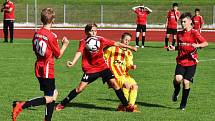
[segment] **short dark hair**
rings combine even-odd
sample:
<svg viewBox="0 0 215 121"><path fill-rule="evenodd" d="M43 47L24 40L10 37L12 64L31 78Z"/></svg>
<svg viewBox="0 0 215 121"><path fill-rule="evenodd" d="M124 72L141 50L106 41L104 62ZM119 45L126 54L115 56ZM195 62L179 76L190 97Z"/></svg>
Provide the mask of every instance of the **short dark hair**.
<svg viewBox="0 0 215 121"><path fill-rule="evenodd" d="M173 7L178 6L178 3L173 3L172 7L173 5Z"/></svg>
<svg viewBox="0 0 215 121"><path fill-rule="evenodd" d="M187 12L183 13L180 17L180 19L189 18L191 19L192 18L192 14L190 12Z"/></svg>
<svg viewBox="0 0 215 121"><path fill-rule="evenodd" d="M44 8L41 12L41 20L44 26L45 25L50 24L52 21L53 23L53 21L55 18L55 13L53 9L51 8Z"/></svg>
<svg viewBox="0 0 215 121"><path fill-rule="evenodd" d="M195 12L198 11L200 12L200 10L201 9L197 8L196 7Z"/></svg>
<svg viewBox="0 0 215 121"><path fill-rule="evenodd" d="M126 32L124 32L121 37L121 39L123 39L127 36L133 37L132 36L130 33Z"/></svg>
<svg viewBox="0 0 215 121"><path fill-rule="evenodd" d="M89 33L87 32L91 31L92 27L97 27L96 23L90 23L92 24L87 24L85 27L85 33Z"/></svg>

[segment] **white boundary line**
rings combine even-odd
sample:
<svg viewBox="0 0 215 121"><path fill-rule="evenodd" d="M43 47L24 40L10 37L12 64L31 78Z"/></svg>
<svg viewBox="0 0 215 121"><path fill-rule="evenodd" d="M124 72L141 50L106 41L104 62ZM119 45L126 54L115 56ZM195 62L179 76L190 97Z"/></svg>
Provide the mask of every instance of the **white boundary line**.
<svg viewBox="0 0 215 121"><path fill-rule="evenodd" d="M118 31L133 31L137 30L133 28L134 29L130 28L105 28L101 29L97 29L99 30L103 30ZM84 28L52 28L52 30L84 30ZM30 28L26 27L28 28L13 28L16 30L35 30L35 28ZM162 32L167 30L165 29L147 29L147 31L162 31ZM215 30L208 30L210 29L206 30L203 29L202 31L205 32L215 32ZM38 27L37 29L39 29Z"/></svg>

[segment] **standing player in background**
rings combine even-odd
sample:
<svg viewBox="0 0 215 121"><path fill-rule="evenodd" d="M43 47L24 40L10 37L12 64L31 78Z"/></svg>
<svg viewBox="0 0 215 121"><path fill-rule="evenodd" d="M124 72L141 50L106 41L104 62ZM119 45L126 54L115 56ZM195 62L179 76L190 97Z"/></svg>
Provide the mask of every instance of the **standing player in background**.
<svg viewBox="0 0 215 121"><path fill-rule="evenodd" d="M191 13L183 13L180 17L181 23L183 30L178 32L177 35L177 46L175 47L170 45L168 49L171 50L176 50L178 51L178 55L176 59L177 61L177 63L175 71L175 76L173 81L174 89L175 89L173 95L172 94L172 99L173 101L177 101L180 90L180 84L183 83L182 99L181 101L180 108L181 110L185 110L186 105L190 90L190 83L194 82L193 81L193 78L195 73L198 61L197 48L202 48L208 46L208 44L205 39L201 36L199 32L193 29L192 28L192 19L191 21L192 16Z"/></svg>
<svg viewBox="0 0 215 121"><path fill-rule="evenodd" d="M80 83L76 88L71 91L70 92L67 97L64 98L61 102L61 103L56 106L56 110L59 111L63 109L64 109L65 105L69 103L72 100L86 88L89 84L93 82L100 77L102 78L104 84L106 81L114 90L117 96L120 100L123 105L124 106L125 106L127 111L132 112L133 112L134 108L133 106L129 105L123 93L123 92L116 81L114 76L109 68L105 62L103 55L103 48L107 46L118 46L126 48L129 48L136 51L137 49L131 46L126 45L121 43L108 40L103 37L97 36L97 25L95 24L87 24L85 28L85 30L86 38L82 39L80 42L79 47L73 59L72 60L67 62L67 66L69 67L73 67L76 63L79 58L82 54L82 69L84 73ZM87 49L86 44L88 40L93 38L97 39L97 43L100 43L100 45L96 51L91 51Z"/></svg>
<svg viewBox="0 0 215 121"><path fill-rule="evenodd" d="M51 8L46 8L42 10L41 15L41 20L43 24L43 27L34 34L34 37L32 41L33 49L37 58L36 62L35 63L35 75L37 78L40 84L40 90L44 92L44 96L42 97L32 99L28 101L22 102L14 102L12 115L13 121L16 121L17 117L22 111L24 109L33 106L46 105L46 108L45 117L44 121L51 121L52 116L56 98L58 93L55 87L54 65L54 58L58 59L61 58L67 47L69 43L69 42L65 36L62 41L62 46L60 50L58 43L57 35L50 30L55 19L55 13L53 9Z"/></svg>
<svg viewBox="0 0 215 121"><path fill-rule="evenodd" d="M198 31L200 32L198 33L201 33L201 29L203 24L204 24L204 20L202 16L200 14L200 10L201 9L197 8L195 10L195 16L192 17L193 27L195 29Z"/></svg>
<svg viewBox="0 0 215 121"><path fill-rule="evenodd" d="M133 64L133 55L131 50L130 49L114 46L112 46L104 50L104 56L106 60L108 65L113 73L117 81L117 82L123 91L124 94L130 105L134 106L135 109L134 112L138 112L139 111L136 105L135 104L137 96L138 85L137 85L136 81L132 78L128 72L130 70L136 69L136 65ZM132 35L129 33L123 33L121 39L121 43L126 44L124 45L129 45ZM120 111L126 111L125 107L121 104L120 103L117 110Z"/></svg>
<svg viewBox="0 0 215 121"><path fill-rule="evenodd" d="M142 33L142 48L144 48L145 38L146 26L147 22L147 18L148 14L149 14L153 11L147 7L145 7L142 3L140 6L136 6L131 9L136 13L137 18L136 16L136 22L137 26L136 31L136 47L139 47L139 38L141 31Z"/></svg>
<svg viewBox="0 0 215 121"><path fill-rule="evenodd" d="M9 26L10 36L10 43L13 43L14 41L13 34L14 36L14 22L15 18L14 15L15 7L14 3L9 0L5 0L5 2L2 6L1 8L1 12L4 12L4 17L3 26L4 38L4 42L8 42L8 28Z"/></svg>
<svg viewBox="0 0 215 121"><path fill-rule="evenodd" d="M178 9L178 5L177 3L173 3L172 7L173 8L169 10L167 14L166 26L165 26L167 30L166 32L165 41L165 45L164 47L165 49L168 48L169 45L168 44L170 36L171 33L173 35L172 39L173 38L172 42L172 46L176 45L175 44L177 31L177 26L180 15L180 11Z"/></svg>

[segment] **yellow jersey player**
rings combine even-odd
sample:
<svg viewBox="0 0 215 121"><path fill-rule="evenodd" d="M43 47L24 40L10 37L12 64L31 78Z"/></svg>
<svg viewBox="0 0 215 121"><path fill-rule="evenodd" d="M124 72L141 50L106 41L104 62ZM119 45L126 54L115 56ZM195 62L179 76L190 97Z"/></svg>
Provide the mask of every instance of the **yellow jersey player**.
<svg viewBox="0 0 215 121"><path fill-rule="evenodd" d="M132 69L136 69L136 65L133 64L133 55L131 50L129 49L124 48L120 47L112 46L104 50L104 56L106 60L108 65L111 69L118 83L122 89L126 98L128 101L130 105L134 106L135 109L134 112L138 112L139 111L135 103L137 96L137 91L138 87L136 81L129 75L128 71ZM132 37L130 33L123 33L121 39L121 43L128 45L129 45L131 38ZM120 104L117 109L119 111L125 111L125 107L121 104Z"/></svg>

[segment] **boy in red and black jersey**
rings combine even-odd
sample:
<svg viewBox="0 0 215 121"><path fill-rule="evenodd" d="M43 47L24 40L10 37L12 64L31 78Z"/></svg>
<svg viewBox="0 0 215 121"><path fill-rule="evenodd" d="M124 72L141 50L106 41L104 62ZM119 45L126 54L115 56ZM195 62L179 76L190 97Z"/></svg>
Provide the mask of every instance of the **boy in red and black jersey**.
<svg viewBox="0 0 215 121"><path fill-rule="evenodd" d="M195 10L195 16L192 17L193 28L197 30L197 32L198 30L200 34L201 33L201 29L203 24L204 24L204 20L202 16L200 14L200 10L201 9L197 8Z"/></svg>
<svg viewBox="0 0 215 121"><path fill-rule="evenodd" d="M192 21L191 19L192 17L190 13L183 13L180 18L183 30L178 32L177 35L177 46L175 47L171 45L167 48L170 50L176 50L178 51L178 55L176 58L177 63L175 71L175 76L173 82L175 90L174 91L172 98L173 101L177 101L178 95L180 91L180 83L183 83L183 87L182 98L180 106L180 109L185 110L185 109L187 102L188 97L190 90L190 82L193 82L193 78L196 70L196 68L198 61L197 48L202 48L208 46L208 44L204 38L202 37L198 31L192 28Z"/></svg>
<svg viewBox="0 0 215 121"><path fill-rule="evenodd" d="M173 3L172 9L169 10L167 14L166 26L167 32L166 30L165 44L164 48L168 48L169 45L168 44L170 35L172 34L173 36L172 44L173 46L175 45L177 30L177 26L180 15L180 11L178 9L178 5L177 3Z"/></svg>
<svg viewBox="0 0 215 121"><path fill-rule="evenodd" d="M114 89L117 96L120 100L122 104L126 107L127 111L133 112L134 111L134 107L129 105L120 87L116 81L114 76L110 69L106 63L103 56L103 49L108 46L118 46L132 49L132 50L136 51L137 49L131 46L126 45L112 40L107 40L106 38L99 36L97 36L97 25L95 24L87 24L85 28L85 30L86 38L85 38L80 41L79 47L73 59L72 60L67 62L67 66L69 67L73 67L79 58L82 56L82 69L84 73L82 78L80 84L68 94L68 96L63 99L60 104L57 105L56 110L59 111L63 109L64 109L65 105L67 104L72 100L86 88L89 84L93 82L100 77L102 78L104 84L106 82ZM86 47L87 40L93 37L93 38L97 38L97 42L99 40L100 46L97 50L98 51L89 51Z"/></svg>
<svg viewBox="0 0 215 121"><path fill-rule="evenodd" d="M136 13L137 18L136 16L136 22L137 26L136 31L136 47L139 47L139 38L141 31L142 33L142 48L144 48L145 38L146 27L147 21L147 17L152 11L151 9L147 7L142 4L140 6L136 6L131 9Z"/></svg>
<svg viewBox="0 0 215 121"><path fill-rule="evenodd" d="M12 115L13 121L16 121L17 117L22 111L22 109L24 109L33 106L46 105L45 119L43 120L47 121L51 121L52 116L54 108L55 101L57 97L58 92L55 86L54 63L54 58L58 59L61 58L69 43L69 42L65 36L62 41L62 45L61 49L59 48L57 35L51 31L52 24L54 23L55 15L55 11L51 8L46 8L42 10L41 15L41 20L43 24L43 27L41 28L36 32L35 31L34 37L32 41L33 51L34 51L37 58L36 62L35 63L35 75L37 78L40 84L40 90L44 92L44 96L42 97L32 99L28 101L22 102L14 102L13 112Z"/></svg>
<svg viewBox="0 0 215 121"><path fill-rule="evenodd" d="M8 29L9 27L10 35L10 43L13 43L14 41L13 37L14 31L14 22L15 18L14 16L15 6L13 2L9 0L5 0L5 3L2 5L1 12L4 12L4 17L3 26L4 38L4 42L8 42Z"/></svg>

